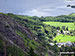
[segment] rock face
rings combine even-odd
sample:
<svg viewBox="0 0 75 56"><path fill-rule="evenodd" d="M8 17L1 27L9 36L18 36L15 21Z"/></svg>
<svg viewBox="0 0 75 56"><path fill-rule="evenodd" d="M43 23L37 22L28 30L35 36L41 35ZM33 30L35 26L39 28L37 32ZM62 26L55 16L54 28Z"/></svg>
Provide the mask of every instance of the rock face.
<svg viewBox="0 0 75 56"><path fill-rule="evenodd" d="M23 49L23 50L27 50L26 49L24 45L24 41L23 38L17 35L15 31L20 28L20 24L19 26L17 22L12 19L14 18L11 18L11 17L0 14L0 34L4 37L1 39L3 39L11 44L15 45ZM22 30L22 25L21 28Z"/></svg>
<svg viewBox="0 0 75 56"><path fill-rule="evenodd" d="M8 56L27 56L29 54L29 50L33 50L32 51L34 50L30 49L30 48L32 45L33 43L34 44L35 47L37 45L37 49L35 50L34 51L34 52L40 56L45 56L46 53L42 50L46 50L46 48L41 45L40 47L38 44L42 43L41 42L28 28L24 27L17 22L16 23L16 19L15 21L12 17L2 14L0 14L0 56L5 56L3 55ZM22 33L24 33L22 34L26 37L24 38L20 36L22 36L20 33L20 35L15 32L20 31ZM13 48L16 48L14 51ZM28 44L27 46L24 44ZM50 53L52 52L47 51ZM10 54L12 53L15 55ZM34 39L34 43L33 41ZM30 40L31 42L29 42ZM36 45L35 43L36 41ZM16 49L16 53L15 51ZM33 52L32 53L35 54ZM32 44L30 44L31 43L32 43ZM15 53L17 54L14 54Z"/></svg>
<svg viewBox="0 0 75 56"><path fill-rule="evenodd" d="M12 18L9 16L5 16L7 15L0 14L0 36L3 36L1 37L0 38L0 40L2 40L7 43L4 43L9 46L9 45L13 45L20 48L25 52L27 52L28 48L26 47L25 47L24 43L25 43L23 38L17 34L16 33L17 30L19 30L24 33L26 34L29 39L34 39L33 35L32 37L32 32L30 32L30 30L25 27L23 27L19 24ZM8 43L9 43L9 44L8 45Z"/></svg>

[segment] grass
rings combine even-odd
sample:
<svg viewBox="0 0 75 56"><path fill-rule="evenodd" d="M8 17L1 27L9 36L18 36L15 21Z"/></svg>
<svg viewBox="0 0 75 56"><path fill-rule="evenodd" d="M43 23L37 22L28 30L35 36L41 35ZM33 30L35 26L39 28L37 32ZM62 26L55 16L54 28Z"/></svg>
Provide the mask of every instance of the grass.
<svg viewBox="0 0 75 56"><path fill-rule="evenodd" d="M57 22L42 22L45 24L53 26L62 28L62 26L64 26L68 27L69 30L74 30L75 28L75 27L74 23L69 23Z"/></svg>
<svg viewBox="0 0 75 56"><path fill-rule="evenodd" d="M69 42L67 41L75 42L75 36L73 36L67 35L61 34L57 36L52 40L56 41L55 40L58 42Z"/></svg>
<svg viewBox="0 0 75 56"><path fill-rule="evenodd" d="M25 43L25 46L28 47L28 46L33 48L34 49L38 47L40 45L38 43L33 40L28 39L28 38L25 33L24 35L21 31L17 30L16 32L19 36L23 38Z"/></svg>

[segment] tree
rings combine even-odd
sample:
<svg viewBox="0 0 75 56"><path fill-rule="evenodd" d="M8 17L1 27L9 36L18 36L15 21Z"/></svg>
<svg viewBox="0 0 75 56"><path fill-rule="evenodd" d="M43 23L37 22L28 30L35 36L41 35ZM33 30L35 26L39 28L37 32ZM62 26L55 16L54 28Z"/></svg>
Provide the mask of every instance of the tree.
<svg viewBox="0 0 75 56"><path fill-rule="evenodd" d="M63 33L63 30L61 30L61 33Z"/></svg>
<svg viewBox="0 0 75 56"><path fill-rule="evenodd" d="M66 29L68 32L68 27Z"/></svg>
<svg viewBox="0 0 75 56"><path fill-rule="evenodd" d="M62 29L65 30L65 26L62 26Z"/></svg>
<svg viewBox="0 0 75 56"><path fill-rule="evenodd" d="M74 24L75 26L75 21Z"/></svg>
<svg viewBox="0 0 75 56"><path fill-rule="evenodd" d="M34 53L34 49L31 47L30 46L29 56L38 56L38 55Z"/></svg>
<svg viewBox="0 0 75 56"><path fill-rule="evenodd" d="M48 34L49 33L45 28L45 33Z"/></svg>
<svg viewBox="0 0 75 56"><path fill-rule="evenodd" d="M59 52L60 50L56 44L53 46L53 50L56 52Z"/></svg>
<svg viewBox="0 0 75 56"><path fill-rule="evenodd" d="M58 30L60 30L60 27L57 27Z"/></svg>

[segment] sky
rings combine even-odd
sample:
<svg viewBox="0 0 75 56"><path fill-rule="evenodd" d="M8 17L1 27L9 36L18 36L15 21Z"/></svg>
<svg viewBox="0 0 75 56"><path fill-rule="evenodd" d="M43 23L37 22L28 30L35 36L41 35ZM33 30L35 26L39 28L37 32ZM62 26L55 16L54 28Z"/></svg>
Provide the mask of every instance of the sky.
<svg viewBox="0 0 75 56"><path fill-rule="evenodd" d="M0 0L0 12L7 13L12 13L22 15L35 16L40 16L38 17L43 16L53 16L66 15L71 13L75 13L75 9L73 8L68 7L66 6L70 4L71 5L75 5L75 0Z"/></svg>

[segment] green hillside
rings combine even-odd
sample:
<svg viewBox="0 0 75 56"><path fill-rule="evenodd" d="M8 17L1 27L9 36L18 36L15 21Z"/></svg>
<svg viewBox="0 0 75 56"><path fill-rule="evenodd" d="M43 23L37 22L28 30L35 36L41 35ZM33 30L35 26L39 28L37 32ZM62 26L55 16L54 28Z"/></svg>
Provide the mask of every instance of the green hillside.
<svg viewBox="0 0 75 56"><path fill-rule="evenodd" d="M8 56L58 56L58 53L60 49L59 49L57 45L56 45L53 46L48 43L55 43L54 41L56 40L58 42L65 42L69 41L73 42L75 41L74 37L75 37L75 31L73 30L71 32L71 33L73 36L70 36L70 34L68 35L62 35L62 34L58 36L57 35L58 31L57 33L57 26L59 26L61 28L63 26L65 26L69 28L70 31L70 29L74 29L75 28L74 23L67 23L53 22L45 22L45 17L29 16L20 15L16 15L11 13L6 14L2 13L0 13L0 51L1 55L6 54ZM51 21L53 18L55 17L51 17ZM61 17L60 20L62 19L63 21L64 22L64 21ZM65 31L62 29L59 30L61 30ZM46 19L49 20L49 18ZM71 22L71 20L68 21ZM68 49L67 47L66 49Z"/></svg>
<svg viewBox="0 0 75 56"><path fill-rule="evenodd" d="M43 56L43 55L45 56L47 54L50 56L58 55L56 51L54 49L55 46L53 46L53 48L50 46L48 42L52 41L52 39L49 40L49 37L48 39L45 37L54 36L53 33L54 32L55 32L55 28L51 27L47 25L44 25L39 19L39 17L33 16L34 17L29 16L17 15L10 13L6 14L2 13L0 13L0 56L6 55L9 56ZM49 32L51 32L50 36L49 33ZM47 29L50 28L50 30ZM50 31L51 30L52 30L54 31ZM55 48L56 49L59 47Z"/></svg>

